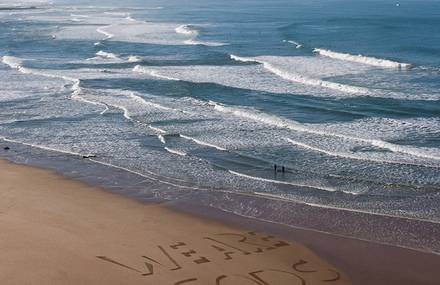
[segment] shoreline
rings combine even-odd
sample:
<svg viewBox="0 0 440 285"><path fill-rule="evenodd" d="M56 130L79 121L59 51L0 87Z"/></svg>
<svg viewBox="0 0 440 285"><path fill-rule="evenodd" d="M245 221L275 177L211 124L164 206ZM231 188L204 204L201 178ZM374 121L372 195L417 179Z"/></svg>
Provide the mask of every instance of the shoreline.
<svg viewBox="0 0 440 285"><path fill-rule="evenodd" d="M1 194L0 209L0 246L4 258L0 259L0 278L11 284L146 284L254 284L290 284L295 281L310 284L352 284L346 275L316 255L307 248L292 240L284 240L265 232L253 231L250 226L231 226L215 220L182 213L162 204L143 204L119 195L110 193L41 169L0 161Z"/></svg>
<svg viewBox="0 0 440 285"><path fill-rule="evenodd" d="M309 204L299 201L281 199L244 192L236 192L224 190L216 191L202 190L186 181L166 181L166 177L160 177L153 173L149 175L144 175L135 171L94 159L85 158L80 155L70 155L63 152L8 140L4 141L0 140L0 158L16 163L54 171L60 175L83 182L144 203L166 202L176 204L197 201L195 208L207 206L248 218L284 225L290 227L350 238L408 249L433 254L440 255L440 240L436 237L440 235L440 223L424 219L365 212L352 209L343 209ZM11 146L8 151L2 150L6 146ZM181 183L181 187L175 186Z"/></svg>
<svg viewBox="0 0 440 285"><path fill-rule="evenodd" d="M434 253L429 253L413 249L407 249L397 245L380 244L376 242L357 239L317 231L313 229L307 229L241 216L210 207L204 206L191 200L191 195L185 200L167 201L153 197L144 199L138 202L136 197L128 197L119 192L111 193L105 188L90 186L83 182L78 182L73 178L59 175L54 172L25 165L20 165L0 160L0 170L4 164L10 164L23 169L34 169L74 183L78 183L88 188L96 190L104 195L112 195L117 200L128 201L147 207L163 207L179 216L188 216L194 219L200 219L235 229L246 229L250 228L293 241L310 249L319 257L328 262L346 274L353 284L381 284L385 285L402 284L435 284L440 279L440 275L435 269L440 261L440 256Z"/></svg>

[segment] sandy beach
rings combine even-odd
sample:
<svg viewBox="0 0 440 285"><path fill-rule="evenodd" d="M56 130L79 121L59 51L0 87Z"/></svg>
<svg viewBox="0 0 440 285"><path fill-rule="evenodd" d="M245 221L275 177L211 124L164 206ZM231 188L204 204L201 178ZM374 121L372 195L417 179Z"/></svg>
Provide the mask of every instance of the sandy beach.
<svg viewBox="0 0 440 285"><path fill-rule="evenodd" d="M63 177L47 171L0 161L0 247L2 254L0 261L0 284L195 284L352 284L345 274L316 255L301 244L243 227L233 227L211 220L177 212L163 205L146 205Z"/></svg>

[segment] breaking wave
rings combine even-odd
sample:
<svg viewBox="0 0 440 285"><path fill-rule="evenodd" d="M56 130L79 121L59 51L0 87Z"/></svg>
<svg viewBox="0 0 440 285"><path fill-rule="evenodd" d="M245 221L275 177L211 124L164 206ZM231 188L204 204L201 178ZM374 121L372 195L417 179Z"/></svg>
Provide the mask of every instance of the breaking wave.
<svg viewBox="0 0 440 285"><path fill-rule="evenodd" d="M421 148L403 145L399 145L376 139L363 138L349 135L325 131L325 130L304 125L294 121L263 113L242 108L225 106L210 100L209 105L211 106L217 111L252 120L277 127L288 129L300 132L314 134L322 136L333 137L366 143L395 153L401 153L425 159L440 160L440 156L436 152Z"/></svg>
<svg viewBox="0 0 440 285"><path fill-rule="evenodd" d="M180 79L168 76L165 76L157 73L156 71L152 70L149 69L140 65L136 65L133 69L133 72L135 72L143 74L148 74L154 77L166 80L176 81L180 81Z"/></svg>
<svg viewBox="0 0 440 285"><path fill-rule="evenodd" d="M107 37L103 40L107 40L113 38L115 35L104 30L104 28L111 27L111 25L109 26L101 27L95 30L99 33L102 34Z"/></svg>
<svg viewBox="0 0 440 285"><path fill-rule="evenodd" d="M182 25L180 26L179 26L175 29L176 33L182 34L186 35L197 36L199 33L198 29L195 26L191 25Z"/></svg>
<svg viewBox="0 0 440 285"><path fill-rule="evenodd" d="M157 136L158 138L161 142L161 143L166 144L166 141L163 135L160 134Z"/></svg>
<svg viewBox="0 0 440 285"><path fill-rule="evenodd" d="M142 58L138 56L134 56L133 55L129 56L127 60L129 61L127 62L141 62L142 60Z"/></svg>
<svg viewBox="0 0 440 285"><path fill-rule="evenodd" d="M173 149L166 147L164 147L165 150L173 154L175 154L181 156L185 156L188 155L184 152L179 150Z"/></svg>
<svg viewBox="0 0 440 285"><path fill-rule="evenodd" d="M236 61L245 62L247 63L252 62L262 64L264 67L266 69L272 73L286 80L303 84L318 87L322 87L339 91L347 93L351 93L365 95L369 95L371 94L370 90L366 88L337 83L314 78L309 77L291 72L285 71L266 61L261 60L257 58L247 57L242 57L234 55L230 55L230 58Z"/></svg>
<svg viewBox="0 0 440 285"><path fill-rule="evenodd" d="M289 43L294 45L295 47L295 48L299 49L303 47L303 45L293 40L283 40L283 42Z"/></svg>
<svg viewBox="0 0 440 285"><path fill-rule="evenodd" d="M14 69L18 69L21 68L22 60L22 59L16 57L10 56L3 56L2 58L2 62L10 67Z"/></svg>
<svg viewBox="0 0 440 285"><path fill-rule="evenodd" d="M317 189L326 191L331 192L338 192L339 190L333 188L320 186L313 186L306 184L302 183L298 183L285 181L269 179L249 175L237 172L232 170L228 170L228 172L234 175L254 180L276 184L287 185L299 187L304 187Z"/></svg>
<svg viewBox="0 0 440 285"><path fill-rule="evenodd" d="M162 134L166 133L166 131L157 127L156 127L149 125L148 127L153 130L159 133L164 133Z"/></svg>
<svg viewBox="0 0 440 285"><path fill-rule="evenodd" d="M192 137L187 136L185 135L179 134L180 137L194 142L195 143L200 145L209 147L214 148L218 150L225 151L227 151L228 150L224 148L216 145L204 142L199 140Z"/></svg>
<svg viewBox="0 0 440 285"><path fill-rule="evenodd" d="M11 56L5 56L2 58L2 62L7 65L13 69L15 69L24 74L27 74L41 76L51 78L61 79L72 83L72 88L71 86L72 94L71 98L74 100L80 101L94 105L104 106L104 109L101 114L105 113L108 109L107 105L99 102L88 100L80 96L80 94L82 91L81 86L80 88L81 81L80 79L66 76L48 73L33 69L24 67L22 66L23 60L19 58Z"/></svg>
<svg viewBox="0 0 440 285"><path fill-rule="evenodd" d="M115 54L110 52L106 52L101 50L96 53L97 56L110 59L119 59L119 56Z"/></svg>
<svg viewBox="0 0 440 285"><path fill-rule="evenodd" d="M215 47L218 46L222 46L227 45L226 43L209 41L205 41L197 40L198 35L199 37L200 31L196 26L187 24L185 25L181 25L176 28L175 29L176 33L188 36L192 37L191 38L184 41L184 44L189 45L199 45Z"/></svg>
<svg viewBox="0 0 440 285"><path fill-rule="evenodd" d="M368 65L386 68L409 69L413 67L411 64L406 63L402 63L384 59L382 59L360 55L353 55L346 53L341 53L323 49L315 48L313 51L319 55L339 60L354 62Z"/></svg>
<svg viewBox="0 0 440 285"><path fill-rule="evenodd" d="M187 45L199 45L215 47L223 46L227 45L226 43L216 42L206 41L202 41L191 39L187 40L186 40L183 42Z"/></svg>

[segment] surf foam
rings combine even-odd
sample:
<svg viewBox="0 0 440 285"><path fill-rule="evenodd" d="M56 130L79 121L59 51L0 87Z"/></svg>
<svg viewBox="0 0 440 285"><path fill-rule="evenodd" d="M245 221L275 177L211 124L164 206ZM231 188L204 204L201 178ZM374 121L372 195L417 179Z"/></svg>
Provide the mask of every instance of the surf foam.
<svg viewBox="0 0 440 285"><path fill-rule="evenodd" d="M363 95L367 95L371 94L370 90L366 88L337 83L314 78L291 72L283 70L271 63L257 58L247 57L242 57L234 55L230 55L230 59L237 61L249 63L250 62L258 63L263 65L265 69L278 76L286 80L312 86L322 87L339 91L343 92Z"/></svg>
<svg viewBox="0 0 440 285"><path fill-rule="evenodd" d="M413 67L411 64L397 62L385 59L381 59L373 57L369 57L361 55L354 55L346 53L341 53L323 49L315 48L313 51L319 55L339 60L354 62L368 65L386 68L405 69L409 69Z"/></svg>
<svg viewBox="0 0 440 285"><path fill-rule="evenodd" d="M111 33L104 30L106 28L110 28L111 26L111 25L109 26L101 27L95 30L99 33L104 35L105 36L106 36L105 40L107 40L112 39L115 35Z"/></svg>
<svg viewBox="0 0 440 285"><path fill-rule="evenodd" d="M198 29L195 26L191 25L180 25L175 29L176 33L193 36L197 36L199 33Z"/></svg>
<svg viewBox="0 0 440 285"><path fill-rule="evenodd" d="M162 75L153 70L151 70L147 68L140 65L136 65L133 69L133 72L135 72L143 74L148 74L154 77L166 80L176 81L180 81L180 79L168 76Z"/></svg>
<svg viewBox="0 0 440 285"><path fill-rule="evenodd" d="M161 142L161 143L166 144L166 141L163 135L160 134L157 136L158 138Z"/></svg>
<svg viewBox="0 0 440 285"><path fill-rule="evenodd" d="M115 54L110 52L106 52L101 50L96 53L97 56L110 59L119 59L119 56Z"/></svg>
<svg viewBox="0 0 440 285"><path fill-rule="evenodd" d="M322 190L330 192L338 192L339 190L333 188L320 186L314 186L302 183L290 182L278 180L268 179L260 177L253 176L237 172L232 170L228 170L228 172L234 175L254 180L259 181L275 184L287 185L299 187L304 187Z"/></svg>
<svg viewBox="0 0 440 285"><path fill-rule="evenodd" d="M129 56L127 60L129 61L127 62L141 62L142 60L142 58L138 56Z"/></svg>
<svg viewBox="0 0 440 285"><path fill-rule="evenodd" d="M299 49L303 47L303 45L293 40L283 40L283 42L286 42L294 45L296 49Z"/></svg>
<svg viewBox="0 0 440 285"><path fill-rule="evenodd" d="M437 153L417 147L399 145L381 140L364 138L322 130L311 126L307 126L291 120L280 118L276 116L266 114L248 109L225 106L215 102L211 101L208 103L217 111L248 119L281 128L289 129L300 132L333 137L366 143L393 152L402 153L417 157L435 160L440 160L440 157Z"/></svg>
<svg viewBox="0 0 440 285"><path fill-rule="evenodd" d="M24 74L28 74L46 77L48 78L61 79L72 83L72 88L71 86L72 94L71 98L74 100L80 101L94 105L104 106L104 109L101 114L105 113L108 109L107 105L99 102L93 101L88 100L80 96L82 90L80 86L81 80L77 78L55 74L48 73L33 69L27 68L22 66L23 60L19 58L11 56L5 56L2 58L2 62L9 66L13 69L15 69Z"/></svg>
<svg viewBox="0 0 440 285"><path fill-rule="evenodd" d="M180 134L179 135L179 136L185 139L195 142L195 143L200 145L209 147L217 149L217 150L226 151L226 149L222 147L212 144L201 141L192 137Z"/></svg>
<svg viewBox="0 0 440 285"><path fill-rule="evenodd" d="M197 40L196 38L200 35L200 31L196 26L188 24L184 24L186 25L181 25L176 28L175 29L176 33L192 37L189 39L184 41L184 44L189 45L201 45L214 47L227 45L227 44L219 42Z"/></svg>
<svg viewBox="0 0 440 285"><path fill-rule="evenodd" d="M181 156L185 156L188 155L184 152L179 150L173 149L166 147L164 147L165 150L173 154L175 154Z"/></svg>
<svg viewBox="0 0 440 285"><path fill-rule="evenodd" d="M11 56L3 56L2 58L2 62L10 67L14 69L18 69L21 68L22 60L19 58Z"/></svg>

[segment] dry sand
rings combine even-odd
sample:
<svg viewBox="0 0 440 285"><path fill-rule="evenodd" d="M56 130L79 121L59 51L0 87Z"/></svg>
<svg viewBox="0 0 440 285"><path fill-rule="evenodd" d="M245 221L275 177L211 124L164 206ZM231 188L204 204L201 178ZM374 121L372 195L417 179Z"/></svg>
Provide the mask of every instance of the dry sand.
<svg viewBox="0 0 440 285"><path fill-rule="evenodd" d="M44 170L0 161L0 285L17 284L152 284L237 285L258 284L262 285L329 284L351 284L346 276L301 245L291 240L284 240L245 228L235 228L211 220L177 212L163 205L147 205L74 181Z"/></svg>

